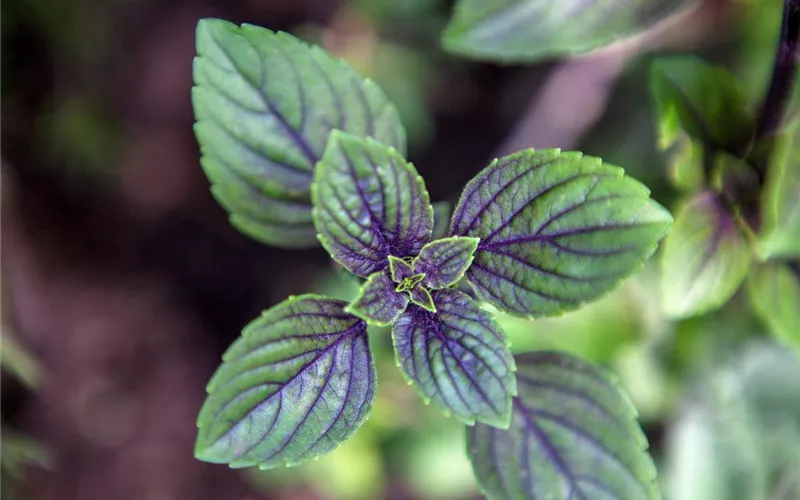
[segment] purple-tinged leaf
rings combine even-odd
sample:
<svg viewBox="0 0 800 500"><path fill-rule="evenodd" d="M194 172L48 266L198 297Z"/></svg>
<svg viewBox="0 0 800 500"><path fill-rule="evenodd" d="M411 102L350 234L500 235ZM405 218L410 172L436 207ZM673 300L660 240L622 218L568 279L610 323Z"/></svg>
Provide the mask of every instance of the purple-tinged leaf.
<svg viewBox="0 0 800 500"><path fill-rule="evenodd" d="M365 277L386 267L388 255L401 256L415 255L430 238L433 224L433 213L424 183L413 167L397 151L371 139L362 139L336 130L332 135L322 160L317 165L312 186L313 214L321 243L336 261L355 274Z"/></svg>
<svg viewBox="0 0 800 500"><path fill-rule="evenodd" d="M587 302L596 300L618 286L622 280L640 268L669 229L672 219L668 211L649 198L649 189L626 175L621 168L602 163L601 159L553 149L537 151L526 150L495 161L468 183L454 212L451 224L451 234L481 238L473 262L466 274L478 297L508 312L521 315L548 316L575 309Z"/></svg>
<svg viewBox="0 0 800 500"><path fill-rule="evenodd" d="M232 224L249 236L272 245L293 248L315 246L317 241L311 213L310 190L314 166L324 152L331 130L340 129L360 137L370 136L404 153L405 133L396 110L376 84L361 77L347 64L331 57L318 47L310 46L290 35L247 24L240 26L218 19L201 19L197 26L197 56L194 61L192 99L197 120L195 129L203 157L202 165L211 182L213 195L229 211Z"/></svg>
<svg viewBox="0 0 800 500"><path fill-rule="evenodd" d="M514 360L509 351L505 337L490 314L480 309L479 305L466 295L455 290L447 289L432 292L437 310L435 314L411 305L394 324L392 334L397 361L407 379L412 382L425 400L433 402L469 425L477 421L500 427L508 426L511 398L516 392Z"/></svg>
<svg viewBox="0 0 800 500"><path fill-rule="evenodd" d="M411 277L414 273L411 264L404 259L392 256L388 256L391 279L398 284Z"/></svg>
<svg viewBox="0 0 800 500"><path fill-rule="evenodd" d="M242 335L223 356L223 362L208 384L208 396L200 412L197 423L199 430L195 451L196 458L213 463L228 463L232 467L258 466L265 468L295 464L328 453L351 436L367 417L375 394L376 378L364 321L344 312L345 302L314 295L305 295L291 298L268 310L244 328Z"/></svg>
<svg viewBox="0 0 800 500"><path fill-rule="evenodd" d="M747 275L751 265L752 253L746 240L715 194L709 191L703 191L682 203L677 209L674 229L665 240L661 258L662 272L661 289L662 307L669 316L676 318L685 318L715 310L725 304L739 288Z"/></svg>
<svg viewBox="0 0 800 500"><path fill-rule="evenodd" d="M409 289L408 294L412 303L432 313L438 312L432 298L431 294L425 287L418 284L418 285Z"/></svg>
<svg viewBox="0 0 800 500"><path fill-rule="evenodd" d="M379 326L386 326L394 322L405 309L410 299L408 294L396 291L396 285L384 270L372 274L361 287L358 297L346 308L346 312L353 314L369 323Z"/></svg>
<svg viewBox="0 0 800 500"><path fill-rule="evenodd" d="M653 500L661 498L656 481L656 469L647 451L647 441L636 421L637 412L612 375L570 355L554 352L539 352L517 356L517 381L519 394L514 398L510 426L505 430L479 424L467 430L467 450L480 488L490 500L613 499L620 500Z"/></svg>
<svg viewBox="0 0 800 500"><path fill-rule="evenodd" d="M424 273L425 277L422 283L429 289L439 289L449 287L461 279L473 261L473 255L479 242L479 238L463 237L449 237L428 243L421 249L420 253L414 261L413 266L414 273Z"/></svg>

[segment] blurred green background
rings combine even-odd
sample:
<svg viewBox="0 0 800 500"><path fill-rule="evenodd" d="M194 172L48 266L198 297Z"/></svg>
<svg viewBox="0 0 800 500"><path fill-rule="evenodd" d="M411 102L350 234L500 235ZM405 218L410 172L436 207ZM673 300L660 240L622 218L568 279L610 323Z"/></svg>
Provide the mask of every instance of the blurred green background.
<svg viewBox="0 0 800 500"><path fill-rule="evenodd" d="M433 200L455 201L465 183L496 156L527 147L578 149L621 166L650 187L656 199L671 207L679 195L669 187L666 160L656 149L654 109L648 84L649 62L660 53L691 52L733 69L756 106L768 82L780 20L780 0L705 0L685 21L657 28L648 46L631 51L610 50L569 61L550 61L528 66L503 66L473 62L443 53L438 40L453 3L442 0L72 0L7 0L2 3L2 452L0 463L4 499L479 499L464 451L464 427L421 403L396 369L386 330L371 331L381 383L372 416L352 440L319 461L288 469L235 471L193 460L194 421L219 355L253 316L292 293L319 292L352 298L358 283L332 266L322 250L291 252L265 247L235 232L211 197L198 161L190 96L195 23L208 15L289 31L329 50L378 82L398 107L409 136L409 157L424 177ZM640 412L668 498L681 500L800 499L800 360L796 352L769 339L741 292L716 313L680 322L669 322L659 311L656 260L614 294L576 313L539 321L499 316L516 352L561 348L615 370Z"/></svg>

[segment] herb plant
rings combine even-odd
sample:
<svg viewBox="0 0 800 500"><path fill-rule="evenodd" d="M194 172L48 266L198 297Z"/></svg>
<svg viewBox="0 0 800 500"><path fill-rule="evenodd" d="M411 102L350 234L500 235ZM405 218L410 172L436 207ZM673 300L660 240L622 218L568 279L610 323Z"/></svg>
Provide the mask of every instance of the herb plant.
<svg viewBox="0 0 800 500"><path fill-rule="evenodd" d="M491 498L565 498L574 492L590 498L601 493L628 499L657 498L656 473L633 408L611 375L563 352L543 352L512 357L505 336L484 304L515 315L541 317L562 314L605 295L642 266L671 226L671 214L649 197L649 190L617 167L577 152L526 150L494 161L466 185L444 234L434 236L434 211L422 178L404 156L405 133L394 108L375 84L359 77L351 68L289 35L208 18L198 23L193 100L198 120L196 129L214 196L230 211L232 223L246 234L270 244L287 247L311 246L316 238L338 264L365 280L352 303L315 295L290 297L247 325L208 384L208 396L198 418L197 458L236 467L293 465L329 452L353 434L368 416L378 386L366 326L390 326L398 366L423 399L468 425L468 452L482 490Z"/></svg>

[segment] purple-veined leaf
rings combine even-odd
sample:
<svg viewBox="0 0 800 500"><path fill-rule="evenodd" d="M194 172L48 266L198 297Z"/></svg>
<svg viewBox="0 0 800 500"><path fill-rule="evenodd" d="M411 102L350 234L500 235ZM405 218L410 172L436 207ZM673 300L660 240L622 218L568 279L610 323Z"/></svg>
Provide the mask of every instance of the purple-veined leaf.
<svg viewBox="0 0 800 500"><path fill-rule="evenodd" d="M615 499L622 500L648 500L660 498L656 478L656 469L647 451L647 441L636 421L636 410L610 374L570 355L554 352L539 352L517 356L517 381L519 394L514 398L510 426L505 430L479 424L467 430L467 451L480 487L489 500Z"/></svg>
<svg viewBox="0 0 800 500"><path fill-rule="evenodd" d="M423 247L413 264L414 273L424 273L425 277L422 282L428 289L439 289L448 287L459 281L472 263L474 253L479 242L479 238L463 237L449 237L430 242Z"/></svg>
<svg viewBox="0 0 800 500"><path fill-rule="evenodd" d="M329 452L351 436L367 417L375 394L376 374L369 347L365 322L344 312L345 302L314 295L304 295L291 298L266 311L243 330L242 335L224 354L223 362L207 386L208 396L200 412L197 423L199 430L195 451L196 458L213 463L228 463L232 467L258 466L265 468L295 464Z"/></svg>
<svg viewBox="0 0 800 500"><path fill-rule="evenodd" d="M671 317L683 318L701 314L717 309L726 303L739 288L747 275L751 265L752 253L744 237L715 194L709 191L702 191L684 202L677 208L674 229L665 240L661 260L662 273L661 286L662 309Z"/></svg>
<svg viewBox="0 0 800 500"><path fill-rule="evenodd" d="M249 236L271 245L295 248L317 245L311 212L310 191L314 166L324 152L331 130L340 129L361 137L370 136L403 152L405 148L405 133L396 110L376 84L361 77L347 64L332 58L318 47L310 46L290 35L246 24L240 27L220 19L201 19L197 27L197 56L194 61L194 83L192 98L197 122L195 129L202 153L202 165L211 182L213 195L229 211L232 224Z"/></svg>
<svg viewBox="0 0 800 500"><path fill-rule="evenodd" d="M508 348L506 339L490 314L480 309L479 304L458 290L446 289L432 292L437 312L433 313L411 305L394 324L392 334L397 362L404 374L426 401L430 400L470 425L478 421L501 427L508 426L511 398L516 393L514 360Z"/></svg>
<svg viewBox="0 0 800 500"><path fill-rule="evenodd" d="M647 187L627 176L621 168L604 163L598 158L584 156L580 153L552 150L527 150L496 160L467 184L451 220L451 234L481 238L473 262L466 274L478 297L508 312L521 315L548 316L575 309L606 294L641 267L671 226L672 218L668 211L650 198Z"/></svg>
<svg viewBox="0 0 800 500"><path fill-rule="evenodd" d="M389 255L402 256L415 255L430 238L433 225L433 212L424 183L414 168L395 150L369 138L363 139L336 130L332 135L322 160L317 165L312 186L313 214L320 241L334 259L356 275L366 276L387 267Z"/></svg>
<svg viewBox="0 0 800 500"><path fill-rule="evenodd" d="M412 276L414 273L413 269L410 263L403 259L397 257L389 256L390 277L396 283L400 283L404 280Z"/></svg>
<svg viewBox="0 0 800 500"><path fill-rule="evenodd" d="M361 287L358 297L351 302L346 311L359 317L376 326L386 326L394 322L405 309L410 299L408 294L396 291L397 286L385 270L371 274Z"/></svg>

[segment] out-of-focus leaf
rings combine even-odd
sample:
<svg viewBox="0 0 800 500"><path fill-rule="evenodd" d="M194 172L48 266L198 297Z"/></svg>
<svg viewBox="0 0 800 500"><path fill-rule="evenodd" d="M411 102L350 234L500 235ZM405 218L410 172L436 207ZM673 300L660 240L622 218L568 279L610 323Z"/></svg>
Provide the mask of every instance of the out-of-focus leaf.
<svg viewBox="0 0 800 500"><path fill-rule="evenodd" d="M790 343L800 350L800 279L787 265L776 263L766 263L755 267L749 274L747 282L748 295L753 309L767 327L779 340Z"/></svg>
<svg viewBox="0 0 800 500"><path fill-rule="evenodd" d="M705 154L704 147L699 141L691 139L685 132L681 131L679 136L674 143L670 146L667 154L670 156L669 161L669 179L674 186L680 189L692 191L699 189L705 183L704 164Z"/></svg>
<svg viewBox="0 0 800 500"><path fill-rule="evenodd" d="M660 498L656 480L656 469L647 451L647 440L636 422L637 412L611 374L567 354L554 352L539 352L517 356L517 378L519 394L513 401L511 425L506 431L479 424L468 430L467 443L468 453L481 489L492 500L542 500L574 498L636 500Z"/></svg>
<svg viewBox="0 0 800 500"><path fill-rule="evenodd" d="M739 288L749 269L751 261L751 252L746 241L716 196L710 192L701 192L683 203L676 211L675 226L665 240L662 258L662 278L661 285L663 310L673 318L684 318L709 312L725 304Z"/></svg>
<svg viewBox="0 0 800 500"><path fill-rule="evenodd" d="M681 8L693 4L694 0L639 0L629 1L607 0L560 0L556 2L548 0L461 0L456 4L453 16L443 35L443 44L447 50L477 59L526 62L589 51L640 32Z"/></svg>
<svg viewBox="0 0 800 500"><path fill-rule="evenodd" d="M384 270L373 273L362 286L356 299L346 308L346 312L353 314L366 321L377 326L386 326L392 323L405 309L410 299L408 294L397 292L396 285Z"/></svg>
<svg viewBox="0 0 800 500"><path fill-rule="evenodd" d="M337 129L362 137L370 136L403 152L405 147L405 134L395 108L375 84L362 78L345 63L333 59L320 48L309 46L289 35L250 25L237 26L219 19L202 19L197 26L197 53L194 64L194 86L192 96L197 122L195 129L203 153L202 164L211 182L213 195L231 213L231 222L245 234L269 244L284 247L307 247L316 245L309 192L314 166L322 155L331 131Z"/></svg>
<svg viewBox="0 0 800 500"><path fill-rule="evenodd" d="M413 263L414 273L421 273L425 275L422 284L432 289L439 289L451 286L461 279L473 260L473 255L479 242L479 238L461 237L449 237L430 242L424 246Z"/></svg>
<svg viewBox="0 0 800 500"><path fill-rule="evenodd" d="M762 225L759 234L759 246L762 257L800 257L800 120L796 120L784 136L778 137L774 144L766 176L765 185L761 200Z"/></svg>
<svg viewBox="0 0 800 500"><path fill-rule="evenodd" d="M449 230L449 224L452 211L452 207L449 202L436 202L432 204L434 213L434 224L432 234L432 239L434 240L444 238L447 234Z"/></svg>
<svg viewBox="0 0 800 500"><path fill-rule="evenodd" d="M322 245L336 261L355 274L367 276L388 266L388 256L392 255L401 257L416 255L431 236L433 225L433 212L424 183L414 168L395 150L369 138L363 139L338 131L333 131L323 158L317 165L312 188L312 198L314 205L314 220Z"/></svg>
<svg viewBox="0 0 800 500"><path fill-rule="evenodd" d="M241 336L223 356L223 362L208 384L208 395L197 421L199 432L195 450L196 458L213 463L228 463L232 467L258 466L265 468L295 464L328 453L352 435L366 418L375 395L376 378L364 321L344 312L345 302L312 295L291 298L265 312L244 329Z"/></svg>
<svg viewBox="0 0 800 500"><path fill-rule="evenodd" d="M662 149L668 148L680 139L684 130L690 139L715 148L737 150L747 143L753 131L752 120L746 108L746 98L734 77L727 69L709 64L694 56L661 58L652 64L651 83L656 102L659 125L659 144Z"/></svg>
<svg viewBox="0 0 800 500"><path fill-rule="evenodd" d="M647 187L625 175L622 169L576 152L555 150L526 150L495 161L468 183L454 212L451 223L451 234L481 238L473 262L466 275L478 297L505 311L521 315L548 316L575 309L606 294L641 267L671 226L672 218L668 211L651 199Z"/></svg>
<svg viewBox="0 0 800 500"><path fill-rule="evenodd" d="M514 375L515 365L504 335L490 315L468 296L456 290L446 289L432 292L436 308L435 314L413 306L400 316L393 328L392 335L398 364L405 375L426 401L432 401L463 421L471 425L476 421L499 427L507 427L511 409L511 397L517 393Z"/></svg>

